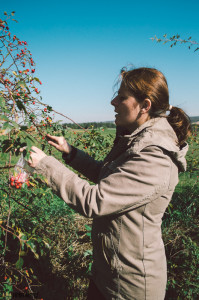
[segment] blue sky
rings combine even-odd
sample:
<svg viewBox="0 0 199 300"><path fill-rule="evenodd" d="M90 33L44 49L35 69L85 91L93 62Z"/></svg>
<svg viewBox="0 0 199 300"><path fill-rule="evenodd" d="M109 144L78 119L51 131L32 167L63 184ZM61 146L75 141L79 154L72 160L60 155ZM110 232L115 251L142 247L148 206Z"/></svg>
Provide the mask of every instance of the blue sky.
<svg viewBox="0 0 199 300"><path fill-rule="evenodd" d="M171 48L167 45L158 44L150 39L156 35L161 38L165 33L169 36L179 33L183 39L192 36L193 40L199 41L199 24L198 20L199 0L181 1L149 1L109 0L93 1L88 0L82 1L41 1L36 0L32 2L11 0L1 4L1 19L4 11L10 12L14 10L18 23L10 23L10 29L22 40L26 40L36 63L36 70L35 74L43 83L40 90L44 102L49 104L56 110L63 113L77 122L109 121L114 119L114 110L110 103L113 93L113 88L122 67L132 64L136 67L154 67L163 72L168 81L170 93L170 104L181 107L191 116L199 115L199 51L194 53L193 50L188 50L186 46L181 45ZM69 122L65 118L63 122Z"/></svg>

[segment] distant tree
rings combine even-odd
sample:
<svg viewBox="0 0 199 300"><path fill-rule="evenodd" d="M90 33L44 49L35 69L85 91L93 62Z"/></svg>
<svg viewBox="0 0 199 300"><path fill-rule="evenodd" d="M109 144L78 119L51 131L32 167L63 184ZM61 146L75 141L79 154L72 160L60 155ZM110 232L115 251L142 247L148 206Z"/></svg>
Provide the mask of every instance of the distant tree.
<svg viewBox="0 0 199 300"><path fill-rule="evenodd" d="M155 34L155 37L149 39L154 40L159 43L162 42L164 43L162 44L170 43L170 47L176 46L177 43L183 44L187 44L188 48L188 49L195 48L194 51L195 52L199 50L199 43L197 41L193 41L192 38L193 37L190 37L186 39L182 39L178 34L168 38L167 35L168 34L163 35L163 38L158 38Z"/></svg>

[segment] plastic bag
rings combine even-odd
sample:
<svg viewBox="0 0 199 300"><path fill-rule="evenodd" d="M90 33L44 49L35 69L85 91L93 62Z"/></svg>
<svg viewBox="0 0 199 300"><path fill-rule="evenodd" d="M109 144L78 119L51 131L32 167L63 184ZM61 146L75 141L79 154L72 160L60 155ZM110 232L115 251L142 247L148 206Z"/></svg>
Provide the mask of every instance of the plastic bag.
<svg viewBox="0 0 199 300"><path fill-rule="evenodd" d="M29 175L28 171L32 172L31 171L32 168L29 166L28 165L26 161L23 156L23 154L21 154L21 156L16 165L15 166L13 174L10 179L10 183L12 187L14 187L18 189L25 186L26 184L29 188L30 185L29 180Z"/></svg>

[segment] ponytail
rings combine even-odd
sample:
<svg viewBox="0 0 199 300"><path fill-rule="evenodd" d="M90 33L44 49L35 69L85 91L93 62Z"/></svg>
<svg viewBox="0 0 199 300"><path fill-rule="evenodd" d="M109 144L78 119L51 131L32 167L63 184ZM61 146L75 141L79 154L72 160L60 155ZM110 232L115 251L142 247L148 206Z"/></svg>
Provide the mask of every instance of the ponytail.
<svg viewBox="0 0 199 300"><path fill-rule="evenodd" d="M176 134L178 139L178 142L179 146L182 146L190 135L192 134L191 124L190 120L188 116L181 108L171 106L170 113L167 117L167 119L169 123L172 127Z"/></svg>

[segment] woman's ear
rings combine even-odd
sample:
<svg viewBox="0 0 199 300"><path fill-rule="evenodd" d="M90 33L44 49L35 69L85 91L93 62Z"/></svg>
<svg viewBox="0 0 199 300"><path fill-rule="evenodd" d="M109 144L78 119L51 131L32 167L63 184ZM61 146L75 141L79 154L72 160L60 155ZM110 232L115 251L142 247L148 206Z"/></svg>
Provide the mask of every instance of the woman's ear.
<svg viewBox="0 0 199 300"><path fill-rule="evenodd" d="M141 113L144 114L144 113L148 113L151 107L151 100L147 98L142 102L142 104Z"/></svg>

